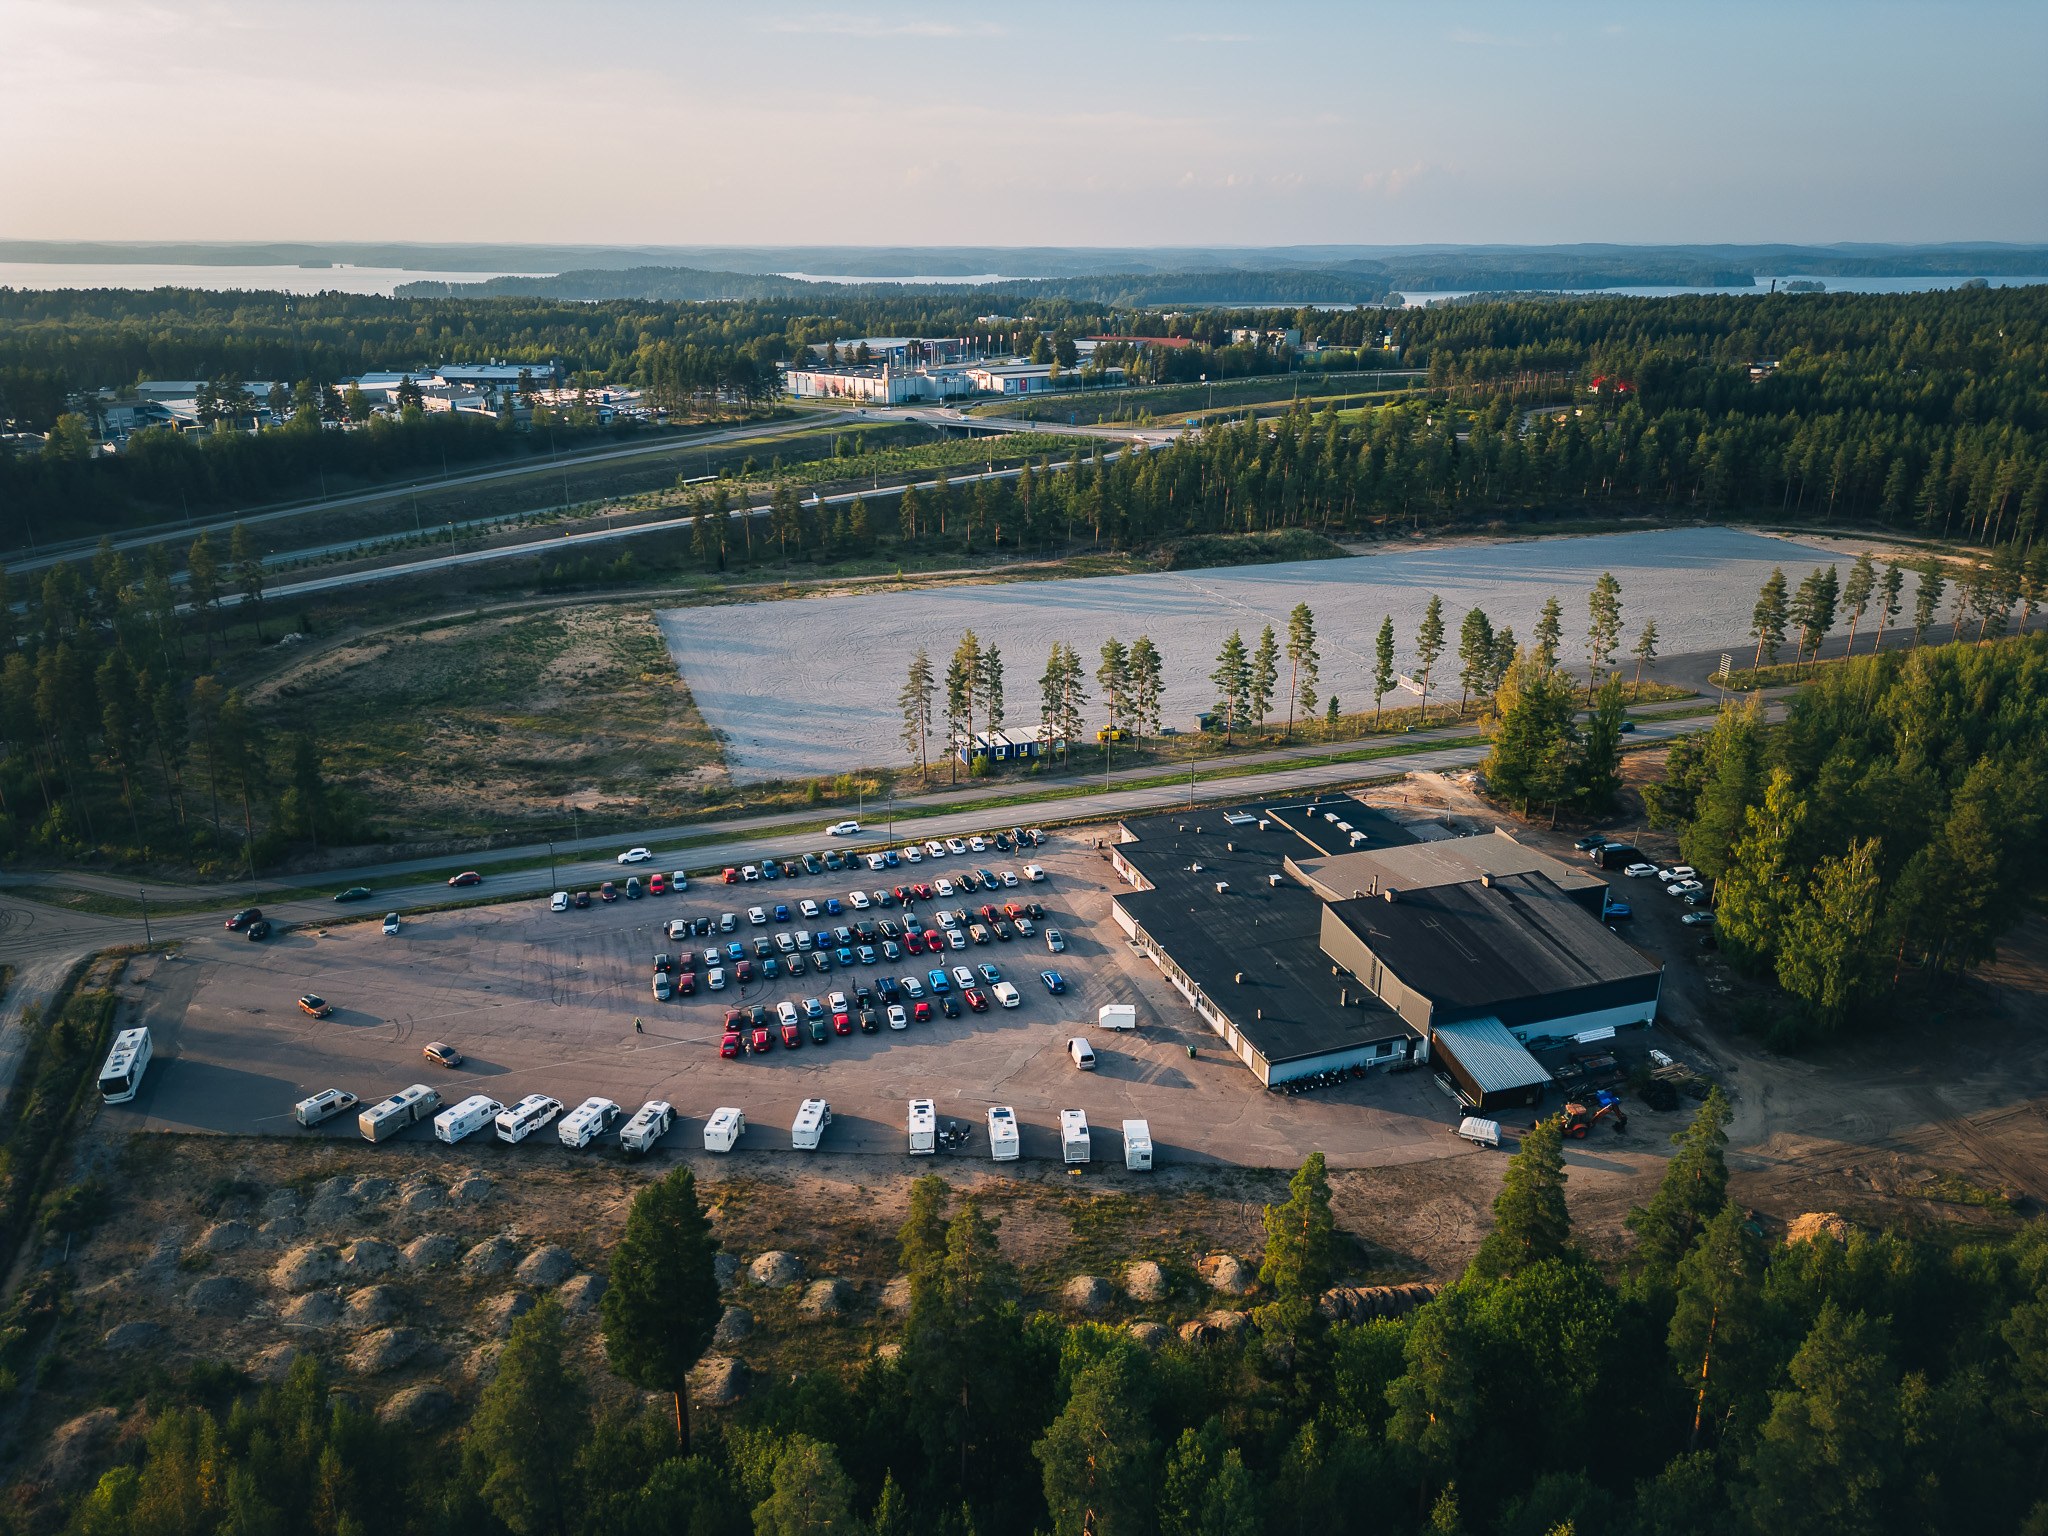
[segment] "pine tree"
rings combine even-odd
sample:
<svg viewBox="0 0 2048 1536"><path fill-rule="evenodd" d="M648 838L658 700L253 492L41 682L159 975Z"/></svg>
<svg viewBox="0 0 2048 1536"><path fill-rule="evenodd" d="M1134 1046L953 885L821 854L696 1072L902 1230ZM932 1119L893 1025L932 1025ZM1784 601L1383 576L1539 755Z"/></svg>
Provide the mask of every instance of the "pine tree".
<svg viewBox="0 0 2048 1536"><path fill-rule="evenodd" d="M1823 1303L1811 1330L1788 1366L1790 1386L1772 1394L1771 1410L1748 1466L1747 1512L1752 1529L1797 1535L1885 1529L1893 1524L1890 1498L1904 1460L1900 1434L1900 1393L1889 1333L1882 1322L1842 1310L1831 1298Z"/></svg>
<svg viewBox="0 0 2048 1536"><path fill-rule="evenodd" d="M1458 653L1461 663L1461 694L1459 712L1461 718L1471 694L1484 691L1486 680L1494 658L1494 632L1488 617L1482 610L1475 607L1466 614L1461 625Z"/></svg>
<svg viewBox="0 0 2048 1536"><path fill-rule="evenodd" d="M1657 658L1658 630L1654 620L1647 620L1643 625L1632 653L1637 663L1633 697L1639 697L1642 672L1647 665L1654 663Z"/></svg>
<svg viewBox="0 0 2048 1536"><path fill-rule="evenodd" d="M1562 629L1561 605L1557 597L1553 594L1544 603L1534 631L1535 653L1540 665L1547 670L1556 669L1561 652Z"/></svg>
<svg viewBox="0 0 2048 1536"><path fill-rule="evenodd" d="M1499 1279L1549 1259L1562 1258L1570 1252L1570 1222L1564 1195L1565 1173L1562 1158L1561 1120L1554 1116L1538 1123L1523 1139L1519 1151L1509 1160L1502 1188L1493 1205L1494 1225L1482 1241L1471 1265L1471 1273L1483 1279Z"/></svg>
<svg viewBox="0 0 2048 1536"><path fill-rule="evenodd" d="M1250 691L1250 662L1240 631L1233 630L1219 653L1217 666L1210 679L1218 691L1217 707L1224 715L1226 727L1226 742L1231 740L1237 723L1243 714Z"/></svg>
<svg viewBox="0 0 2048 1536"><path fill-rule="evenodd" d="M474 1467L479 1495L495 1516L517 1536L562 1536L571 1529L576 1504L575 1459L590 1429L584 1384L569 1364L561 1304L548 1295L514 1324L469 1423L464 1450Z"/></svg>
<svg viewBox="0 0 2048 1536"><path fill-rule="evenodd" d="M1691 1420L1688 1449L1696 1447L1703 1429L1715 1425L1720 1438L1734 1431L1746 1436L1753 1426L1744 1422L1742 1409L1761 1400L1765 1369L1769 1369L1769 1344L1761 1291L1766 1265L1762 1240L1749 1230L1740 1209L1724 1201L1677 1263L1673 1272L1674 1304L1666 1339L1678 1379L1690 1395Z"/></svg>
<svg viewBox="0 0 2048 1536"><path fill-rule="evenodd" d="M1288 1201L1263 1207L1266 1244L1259 1281L1284 1298L1313 1302L1332 1283L1335 1265L1335 1227L1324 1154L1311 1152L1290 1180Z"/></svg>
<svg viewBox="0 0 2048 1536"><path fill-rule="evenodd" d="M1853 655L1857 631L1871 601L1877 582L1875 564L1870 554L1866 551L1859 554L1842 588L1841 600L1851 619L1850 630L1845 654Z"/></svg>
<svg viewBox="0 0 2048 1536"><path fill-rule="evenodd" d="M1128 667L1131 719L1141 735L1157 735L1160 725L1160 701L1163 688L1163 664L1159 653L1147 635L1141 634L1129 649Z"/></svg>
<svg viewBox="0 0 2048 1536"><path fill-rule="evenodd" d="M1288 738L1292 737L1297 704L1304 716L1312 718L1316 712L1319 675L1319 661L1316 625L1312 609L1304 602L1296 605L1290 614L1286 651L1290 666Z"/></svg>
<svg viewBox="0 0 2048 1536"><path fill-rule="evenodd" d="M1131 1353L1117 1350L1078 1374L1065 1406L1032 1450L1043 1471L1043 1491L1053 1531L1098 1536L1150 1536L1156 1453Z"/></svg>
<svg viewBox="0 0 2048 1536"><path fill-rule="evenodd" d="M1621 765L1622 728L1628 713L1618 676L1611 675L1600 689L1583 735L1574 786L1576 801L1592 814L1604 814L1612 809L1622 784Z"/></svg>
<svg viewBox="0 0 2048 1536"><path fill-rule="evenodd" d="M1887 979L1886 959L1893 947L1880 878L1878 839L1853 840L1844 855L1818 861L1805 899L1791 902L1777 944L1776 974L1781 988L1802 1003L1810 1023L1823 1034L1837 1030L1858 1006L1872 1002L1883 992Z"/></svg>
<svg viewBox="0 0 2048 1536"><path fill-rule="evenodd" d="M1637 1239L1634 1257L1640 1270L1661 1283L1668 1280L1705 1227L1727 1202L1728 1172L1723 1151L1730 1108L1719 1087L1713 1087L1685 1130L1671 1137L1679 1149L1669 1162L1648 1206L1631 1208L1624 1223Z"/></svg>
<svg viewBox="0 0 2048 1536"><path fill-rule="evenodd" d="M902 725L901 740L912 761L918 765L921 783L929 783L929 736L933 720L933 707L936 694L936 677L927 650L921 644L913 655L907 670L906 681L898 700Z"/></svg>
<svg viewBox="0 0 2048 1536"><path fill-rule="evenodd" d="M1787 610L1787 584L1782 568L1776 568L1764 584L1753 610L1749 634L1759 641L1752 668L1761 668L1767 655L1773 665L1786 634Z"/></svg>
<svg viewBox="0 0 2048 1536"><path fill-rule="evenodd" d="M948 666L945 682L947 735L953 769L953 782L957 783L962 754L970 753L981 671L980 642L972 629L965 631Z"/></svg>
<svg viewBox="0 0 2048 1536"><path fill-rule="evenodd" d="M1130 653L1121 641L1112 636L1103 642L1096 678L1103 691L1102 701L1108 713L1109 729L1113 733L1122 727L1129 713Z"/></svg>
<svg viewBox="0 0 2048 1536"><path fill-rule="evenodd" d="M1395 660L1395 635L1391 614L1385 616L1376 637L1373 680L1374 694L1374 722L1377 729L1381 716L1383 697L1396 685Z"/></svg>
<svg viewBox="0 0 2048 1536"><path fill-rule="evenodd" d="M1917 649L1936 619L1947 589L1947 577L1938 561L1929 558L1917 568L1917 580L1912 622L1913 644Z"/></svg>
<svg viewBox="0 0 2048 1536"><path fill-rule="evenodd" d="M1271 710L1278 679L1279 648L1273 628L1268 624L1263 630L1252 658L1246 702L1248 714L1258 728L1263 730L1265 720Z"/></svg>
<svg viewBox="0 0 2048 1536"><path fill-rule="evenodd" d="M1879 590L1878 620L1873 653L1881 649L1885 628L1897 618L1902 609L1901 596L1905 574L1903 568L1895 562L1887 565Z"/></svg>
<svg viewBox="0 0 2048 1536"><path fill-rule="evenodd" d="M769 1495L753 1509L754 1536L862 1536L862 1528L853 1508L855 1489L830 1446L800 1432L789 1435L775 1463Z"/></svg>
<svg viewBox="0 0 2048 1536"><path fill-rule="evenodd" d="M1788 921L1806 898L1800 882L1801 865L1794 846L1807 810L1787 769L1773 769L1759 805L1751 805L1745 813L1742 832L1729 851L1726 870L1717 881L1717 935L1724 947L1737 957L1757 965L1772 957L1786 934Z"/></svg>
<svg viewBox="0 0 2048 1536"><path fill-rule="evenodd" d="M975 670L975 687L981 702L988 730L993 733L1003 726L1005 715L1004 671L1000 652L997 647L990 645L981 648Z"/></svg>
<svg viewBox="0 0 2048 1536"><path fill-rule="evenodd" d="M1589 593L1589 623L1587 649L1589 665L1588 700L1590 704L1600 671L1610 665L1618 645L1622 624L1621 586L1611 572L1603 572Z"/></svg>
<svg viewBox="0 0 2048 1536"><path fill-rule="evenodd" d="M680 1166L636 1195L610 1264L610 1282L599 1304L606 1358L615 1374L647 1390L670 1394L679 1446L688 1455L690 1441L686 1399L688 1374L709 1347L722 1310L714 1262L719 1245L698 1202L693 1172Z"/></svg>
<svg viewBox="0 0 2048 1536"><path fill-rule="evenodd" d="M1533 650L1512 662L1496 694L1487 727L1493 746L1481 769L1490 794L1519 805L1525 817L1534 803L1556 804L1569 794L1576 767L1575 699L1571 684Z"/></svg>
<svg viewBox="0 0 2048 1536"><path fill-rule="evenodd" d="M1435 662L1442 653L1445 640L1445 630L1440 597L1432 594L1418 630L1417 649L1423 704L1423 724L1428 724L1428 701L1431 688L1431 674Z"/></svg>

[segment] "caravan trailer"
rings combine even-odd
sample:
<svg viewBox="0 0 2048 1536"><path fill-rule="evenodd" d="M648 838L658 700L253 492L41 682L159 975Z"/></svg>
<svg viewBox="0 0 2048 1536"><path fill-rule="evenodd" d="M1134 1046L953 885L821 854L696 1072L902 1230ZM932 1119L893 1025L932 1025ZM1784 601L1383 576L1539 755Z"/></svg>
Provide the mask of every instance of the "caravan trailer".
<svg viewBox="0 0 2048 1536"><path fill-rule="evenodd" d="M1060 1120L1063 1161L1071 1165L1085 1165L1091 1160L1090 1133L1085 1113L1079 1109L1061 1110Z"/></svg>
<svg viewBox="0 0 2048 1536"><path fill-rule="evenodd" d="M358 1116L358 1129L363 1138L374 1143L389 1138L417 1121L432 1115L441 1105L440 1095L426 1084L413 1084L364 1111Z"/></svg>
<svg viewBox="0 0 2048 1536"><path fill-rule="evenodd" d="M823 1099L811 1098L803 1101L792 1125L792 1148L799 1150L816 1150L819 1146L824 1128L831 1123L832 1115L829 1104Z"/></svg>
<svg viewBox="0 0 2048 1536"><path fill-rule="evenodd" d="M501 1103L485 1095L478 1094L469 1097L438 1114L433 1121L433 1133L437 1140L450 1144L457 1143L491 1122L505 1108Z"/></svg>
<svg viewBox="0 0 2048 1536"><path fill-rule="evenodd" d="M1136 1029L1136 1010L1133 1004L1109 1004L1101 1007L1098 1013L1098 1026L1106 1030L1117 1031L1130 1031Z"/></svg>
<svg viewBox="0 0 2048 1536"><path fill-rule="evenodd" d="M623 1150L638 1154L648 1153L672 1125L675 1118L672 1106L666 1101L655 1100L646 1102L621 1130L619 1139Z"/></svg>
<svg viewBox="0 0 2048 1536"><path fill-rule="evenodd" d="M746 1123L743 1111L736 1107L719 1107L707 1121L703 1135L704 1149L711 1152L731 1152L744 1132Z"/></svg>
<svg viewBox="0 0 2048 1536"><path fill-rule="evenodd" d="M991 1106L987 1113L987 1123L991 1159L997 1161L1017 1160L1020 1155L1020 1139L1018 1123L1011 1106Z"/></svg>
<svg viewBox="0 0 2048 1536"><path fill-rule="evenodd" d="M152 1058L152 1041L148 1028L133 1028L117 1034L99 1076L99 1087L104 1103L126 1103L134 1098Z"/></svg>
<svg viewBox="0 0 2048 1536"><path fill-rule="evenodd" d="M1147 1119L1127 1119L1122 1122L1126 1169L1133 1171L1149 1171L1153 1166L1153 1144Z"/></svg>
<svg viewBox="0 0 2048 1536"><path fill-rule="evenodd" d="M936 1153L936 1116L934 1100L925 1098L909 1101L907 1124L909 1151L913 1156Z"/></svg>
<svg viewBox="0 0 2048 1536"><path fill-rule="evenodd" d="M496 1116L496 1134L500 1140L514 1144L521 1142L533 1132L543 1128L562 1112L563 1106L560 1101L542 1094L530 1094Z"/></svg>
<svg viewBox="0 0 2048 1536"><path fill-rule="evenodd" d="M623 1112L614 1101L600 1097L590 1097L565 1116L558 1127L558 1139L565 1147L582 1148L617 1124Z"/></svg>

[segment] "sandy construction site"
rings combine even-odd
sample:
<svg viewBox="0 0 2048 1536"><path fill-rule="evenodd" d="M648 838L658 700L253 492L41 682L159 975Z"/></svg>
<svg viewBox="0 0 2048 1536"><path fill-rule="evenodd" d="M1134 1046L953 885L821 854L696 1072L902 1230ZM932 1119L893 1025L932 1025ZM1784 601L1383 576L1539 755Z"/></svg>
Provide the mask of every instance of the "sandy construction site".
<svg viewBox="0 0 2048 1536"><path fill-rule="evenodd" d="M1239 629L1249 647L1268 623L1284 641L1289 611L1304 601L1315 611L1321 636L1322 697L1334 693L1354 710L1370 703L1375 636L1384 615L1394 619L1399 670L1416 671L1415 635L1432 593L1443 601L1447 653L1437 664L1432 696L1456 698L1458 622L1475 605L1527 642L1546 598L1563 603L1567 662L1582 657L1589 588L1603 570L1622 584L1624 656L1647 618L1655 620L1663 655L1726 648L1742 652L1756 594L1775 566L1794 584L1815 565L1848 563L1841 550L1733 529L1690 529L1451 546L1332 560L1087 579L977 584L662 611L660 630L704 718L723 741L730 770L739 779L821 774L902 759L896 701L910 655L923 644L940 668L968 627L1005 656L1010 722L1035 727L1038 677L1054 640L1074 644L1092 671L1103 640L1149 634L1166 662L1163 721L1185 731L1215 699L1209 676L1226 635Z"/></svg>

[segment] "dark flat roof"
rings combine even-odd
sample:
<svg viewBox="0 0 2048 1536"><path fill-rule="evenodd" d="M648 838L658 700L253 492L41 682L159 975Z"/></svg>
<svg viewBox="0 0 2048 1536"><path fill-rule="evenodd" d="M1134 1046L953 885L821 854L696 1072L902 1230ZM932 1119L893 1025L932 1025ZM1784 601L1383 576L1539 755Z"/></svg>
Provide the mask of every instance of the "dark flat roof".
<svg viewBox="0 0 2048 1536"><path fill-rule="evenodd" d="M1297 856L1294 860L1300 878L1331 900L1345 900L1358 891L1369 897L1390 886L1402 891L1473 881L1482 875L1541 874L1562 891L1581 893L1605 887L1607 882L1586 867L1572 866L1497 830L1477 835L1398 846L1371 845L1323 859Z"/></svg>
<svg viewBox="0 0 2048 1536"><path fill-rule="evenodd" d="M1371 897L1331 903L1330 910L1406 985L1430 999L1443 1019L1484 1014L1528 998L1656 978L1659 968L1613 934L1542 875L1534 872L1495 877L1490 885L1477 881L1400 892L1395 902Z"/></svg>
<svg viewBox="0 0 2048 1536"><path fill-rule="evenodd" d="M1318 858L1351 851L1350 835L1337 824L1345 822L1368 837L1365 847L1386 848L1413 844L1418 840L1396 819L1347 794L1337 793L1304 798L1296 797L1127 818L1121 824L1143 844L1170 837L1213 839L1217 845L1236 840L1242 830L1256 831L1257 820L1269 822L1267 831L1290 834L1274 840L1272 861L1277 869L1285 857ZM1131 845L1123 845L1128 859Z"/></svg>

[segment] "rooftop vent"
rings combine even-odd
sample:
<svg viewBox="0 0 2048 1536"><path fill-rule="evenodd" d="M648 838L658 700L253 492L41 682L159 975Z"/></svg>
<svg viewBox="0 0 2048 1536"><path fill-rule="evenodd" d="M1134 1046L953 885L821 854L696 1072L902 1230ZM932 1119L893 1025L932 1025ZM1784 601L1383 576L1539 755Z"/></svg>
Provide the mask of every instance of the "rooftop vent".
<svg viewBox="0 0 2048 1536"><path fill-rule="evenodd" d="M1234 974L1234 980L1235 984L1242 985L1244 981L1243 971L1239 971Z"/></svg>
<svg viewBox="0 0 2048 1536"><path fill-rule="evenodd" d="M1396 902L1398 897L1398 892L1396 888L1389 886L1384 889L1383 894L1384 899L1387 903L1392 904Z"/></svg>
<svg viewBox="0 0 2048 1536"><path fill-rule="evenodd" d="M1489 872L1487 873L1482 873L1480 880L1482 887L1490 889L1494 886L1494 876Z"/></svg>
<svg viewBox="0 0 2048 1536"><path fill-rule="evenodd" d="M1218 894L1222 894L1227 892L1229 888L1229 882L1220 880L1215 883L1215 889Z"/></svg>
<svg viewBox="0 0 2048 1536"><path fill-rule="evenodd" d="M1276 888L1282 884L1282 875L1275 873L1267 876L1269 886Z"/></svg>

